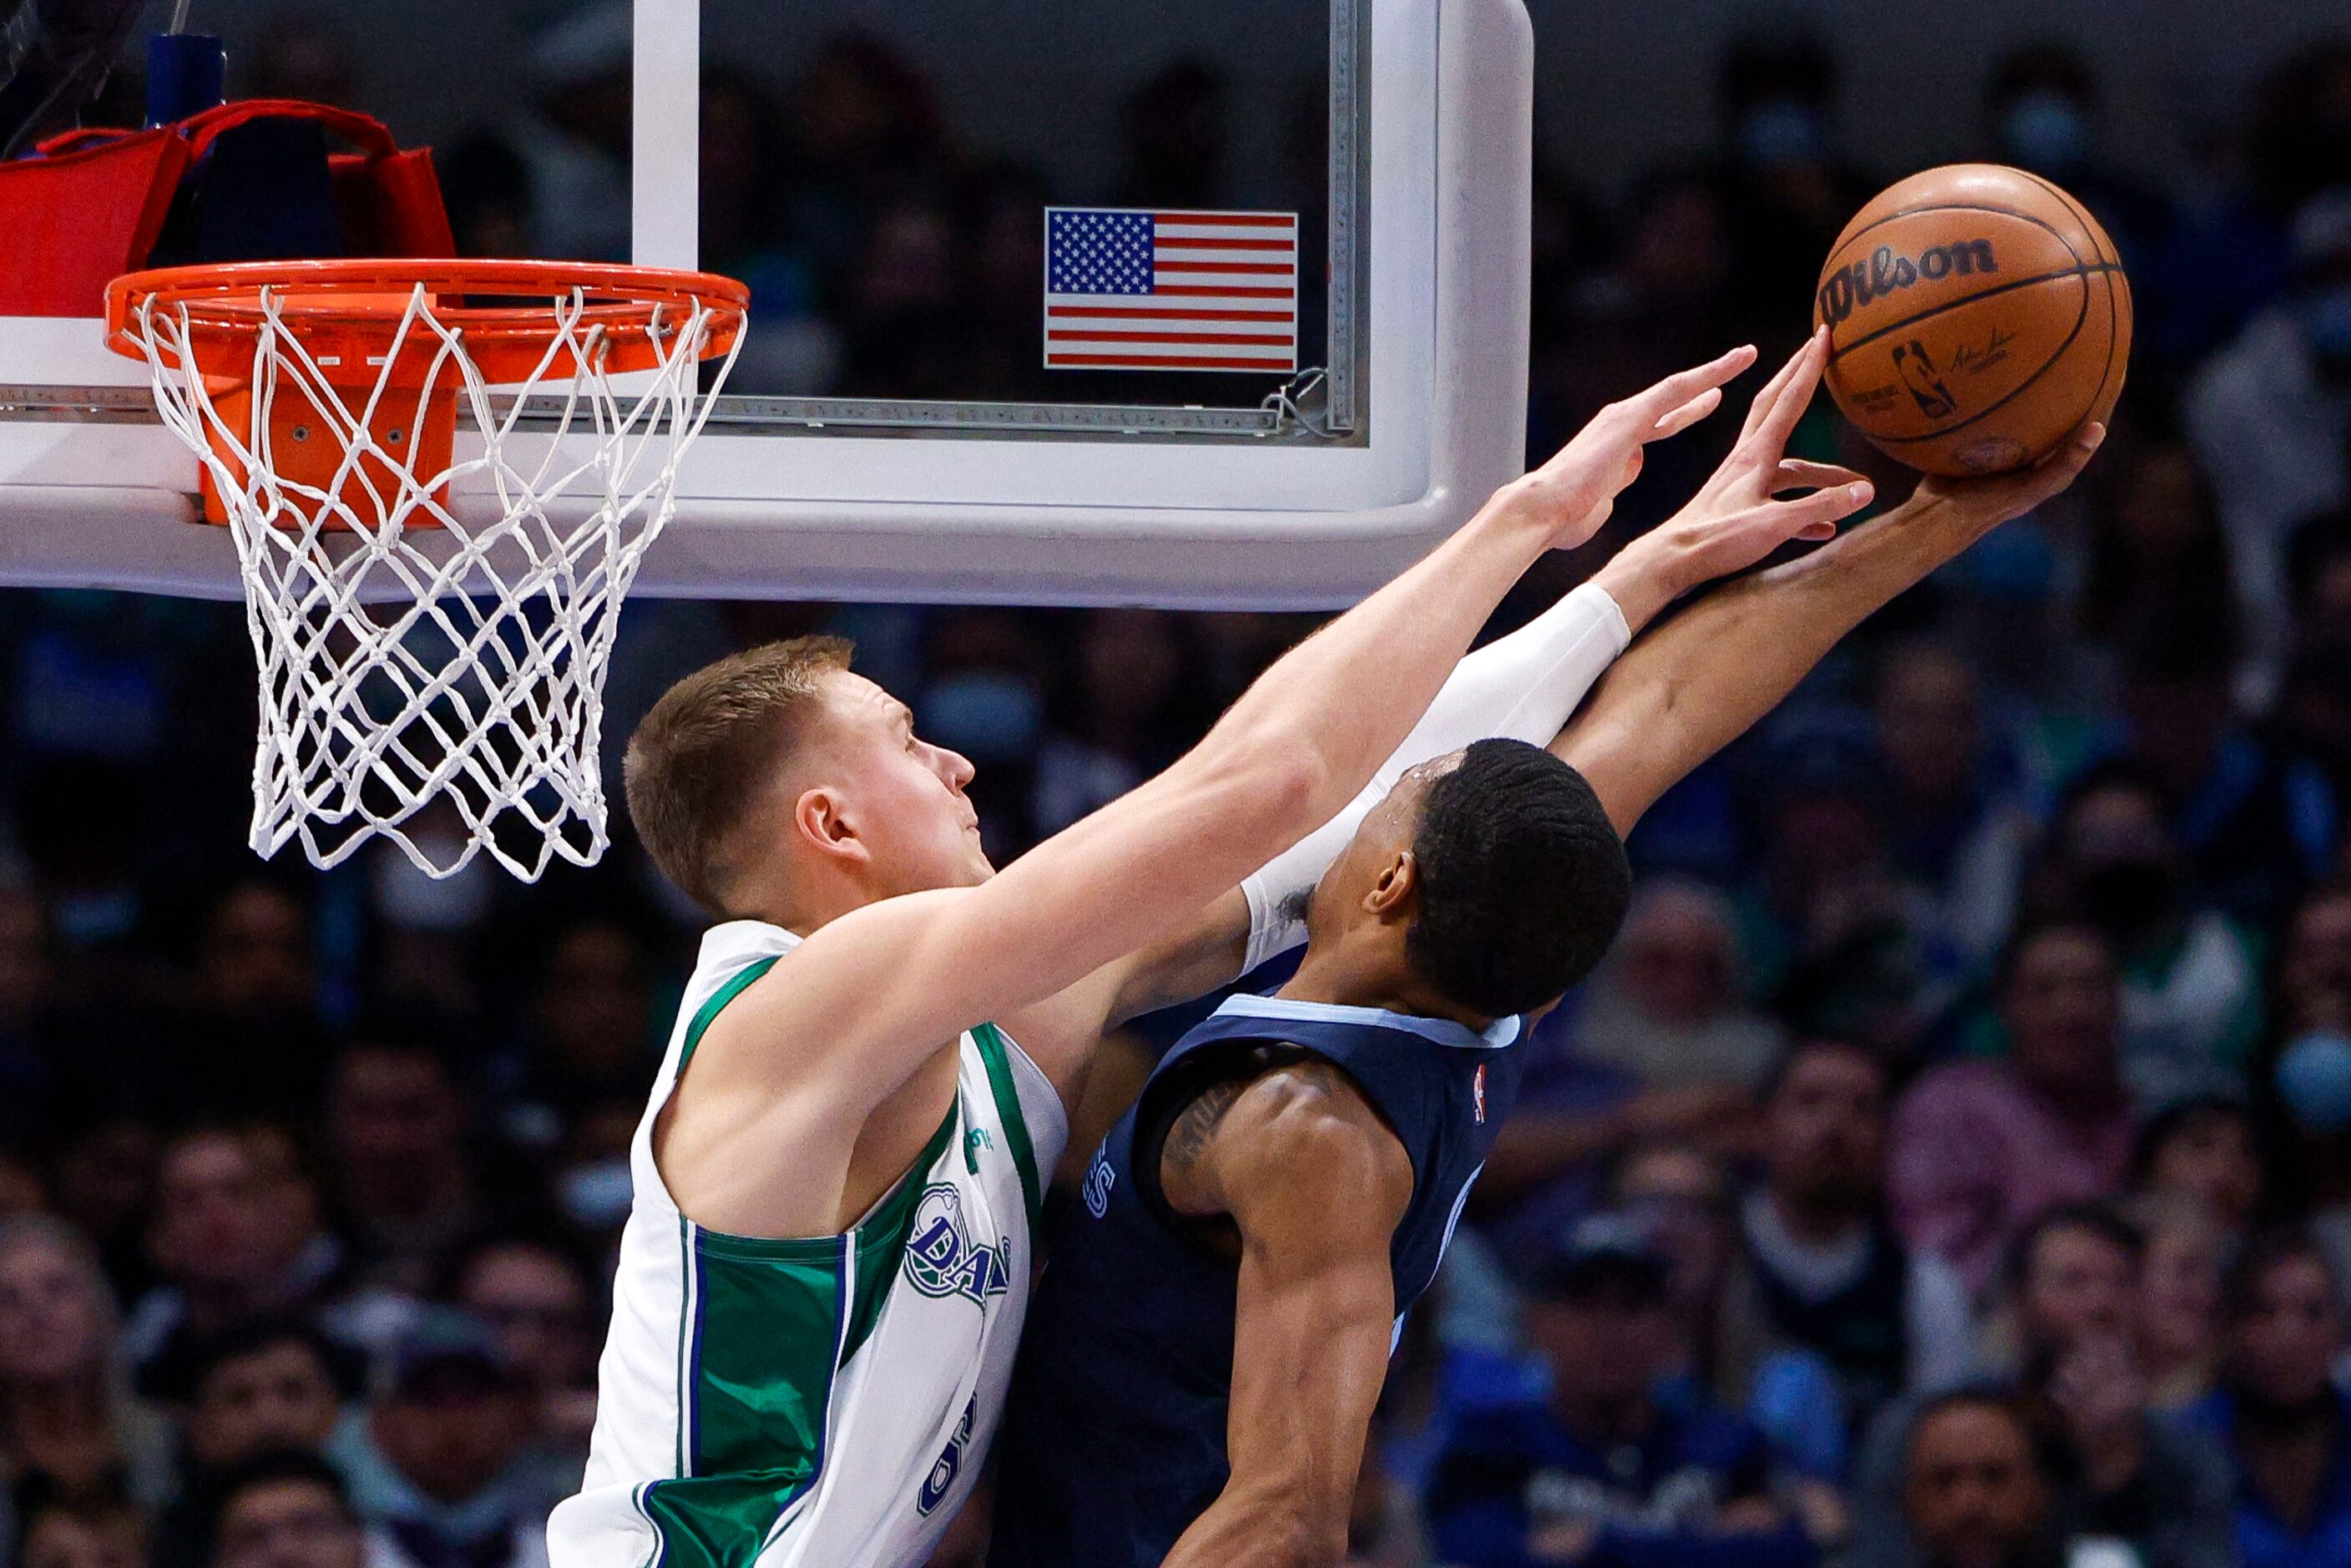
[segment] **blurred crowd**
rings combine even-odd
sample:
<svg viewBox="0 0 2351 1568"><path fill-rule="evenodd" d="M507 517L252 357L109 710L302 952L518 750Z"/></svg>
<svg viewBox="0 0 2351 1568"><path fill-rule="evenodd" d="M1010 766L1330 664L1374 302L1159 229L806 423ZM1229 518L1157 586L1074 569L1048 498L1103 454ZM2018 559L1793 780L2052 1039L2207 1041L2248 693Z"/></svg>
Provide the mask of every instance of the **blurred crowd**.
<svg viewBox="0 0 2351 1568"><path fill-rule="evenodd" d="M2351 40L2279 61L2234 127L2168 185L2130 171L2104 141L2095 68L2064 47L2019 48L1947 151L2026 164L2078 192L2118 239L2140 310L2131 389L2090 479L1882 613L1758 731L1671 793L1633 837L1637 895L1604 969L1539 1029L1529 1092L1479 1186L1436 1298L1405 1327L1357 1501L1355 1560L1366 1567L2344 1568L2351 1542ZM577 1483L631 1138L696 932L625 835L602 867L520 888L481 864L436 883L384 852L320 875L245 851L253 674L235 609L67 592L0 595L0 1558L38 1568L531 1568L549 1502ZM870 37L840 38L786 95L721 75L705 105L706 261L747 277L804 390L1022 390L1033 358L1040 177L966 153L920 73ZM1548 451L1604 400L1739 340L1791 344L1829 238L1882 181L1840 134L1838 60L1802 37L1746 40L1721 62L1717 152L1614 198L1581 188L1564 147L1539 165L1531 448ZM972 792L999 862L1152 774L1310 622L1262 615L644 602L625 618L609 695L615 740L674 675L748 641L828 627L980 770ZM444 150L443 178L474 249L592 254L626 138L626 77L591 26L549 42L537 109ZM1137 94L1117 195L1158 204L1227 200L1216 75L1183 66ZM1602 541L1531 578L1502 621L1545 602L1688 492L1729 437L1719 430L1661 449ZM260 57L255 89L338 97L336 59L294 37ZM1185 1020L1159 1018L1111 1046L1130 1085ZM1872 465L1823 405L1798 446ZM978 1562L981 1509L942 1562Z"/></svg>

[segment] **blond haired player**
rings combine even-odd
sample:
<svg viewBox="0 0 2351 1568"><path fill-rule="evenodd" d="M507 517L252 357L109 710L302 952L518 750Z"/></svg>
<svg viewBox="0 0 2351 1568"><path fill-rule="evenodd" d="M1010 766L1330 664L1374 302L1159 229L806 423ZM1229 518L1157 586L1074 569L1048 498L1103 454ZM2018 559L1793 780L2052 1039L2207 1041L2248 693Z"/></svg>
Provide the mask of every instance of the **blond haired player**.
<svg viewBox="0 0 2351 1568"><path fill-rule="evenodd" d="M1792 538L1822 538L1870 496L1855 475L1780 457L1825 357L1818 339L1765 388L1737 453L1689 508L1523 632L1454 666L1500 597L1544 551L1589 539L1639 467L1643 446L1702 419L1754 356L1743 349L1609 407L1551 463L1500 490L1453 538L1270 668L1192 751L1164 773L995 873L979 848L965 758L922 741L905 706L848 669L845 646L816 639L751 651L687 676L656 704L629 748L628 799L640 834L660 868L714 915L632 1152L634 1202L622 1244L589 1472L549 1525L554 1568L678 1568L718 1563L816 1568L921 1563L968 1489L998 1418L1029 1286L1032 1221L1094 1044L1106 1022L1228 979L1249 917L1238 884L1383 776L1489 733L1552 734L1636 627L1691 585L1752 564Z"/></svg>

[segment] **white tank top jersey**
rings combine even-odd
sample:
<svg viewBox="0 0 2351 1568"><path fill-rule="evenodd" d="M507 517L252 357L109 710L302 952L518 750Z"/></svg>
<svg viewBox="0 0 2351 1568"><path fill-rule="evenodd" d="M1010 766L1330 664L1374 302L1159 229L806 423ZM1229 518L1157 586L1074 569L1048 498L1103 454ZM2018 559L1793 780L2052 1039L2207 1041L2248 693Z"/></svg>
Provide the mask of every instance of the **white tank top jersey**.
<svg viewBox="0 0 2351 1568"><path fill-rule="evenodd" d="M681 1215L652 1157L653 1124L710 1021L741 990L785 958L799 939L775 925L740 920L708 931L632 1150L633 1201L621 1243L610 1333L600 1362L598 1411L582 1490L556 1507L548 1525L551 1568L893 1568L922 1563L972 1488L999 1417L1029 1296L1037 1204L1068 1136L1063 1107L1045 1074L992 1025L962 1035L957 1099L911 1169L847 1235L768 1240L712 1232Z"/></svg>

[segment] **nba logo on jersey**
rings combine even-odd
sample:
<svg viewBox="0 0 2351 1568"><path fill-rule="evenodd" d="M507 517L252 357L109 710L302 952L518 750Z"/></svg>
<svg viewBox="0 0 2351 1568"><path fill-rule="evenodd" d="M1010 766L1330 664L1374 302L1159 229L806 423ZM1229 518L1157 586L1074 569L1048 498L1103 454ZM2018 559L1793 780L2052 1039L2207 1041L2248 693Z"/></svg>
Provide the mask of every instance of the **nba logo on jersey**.
<svg viewBox="0 0 2351 1568"><path fill-rule="evenodd" d="M1486 1089L1487 1065L1481 1062L1477 1068L1473 1077L1473 1119L1476 1124L1482 1125L1486 1119Z"/></svg>

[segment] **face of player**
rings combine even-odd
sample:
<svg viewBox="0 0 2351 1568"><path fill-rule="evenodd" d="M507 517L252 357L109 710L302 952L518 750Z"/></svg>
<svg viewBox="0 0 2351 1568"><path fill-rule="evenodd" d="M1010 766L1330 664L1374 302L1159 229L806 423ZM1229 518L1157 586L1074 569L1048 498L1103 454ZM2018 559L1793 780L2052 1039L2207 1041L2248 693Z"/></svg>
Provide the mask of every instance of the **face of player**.
<svg viewBox="0 0 2351 1568"><path fill-rule="evenodd" d="M1463 755L1457 751L1408 768L1385 798L1364 817L1352 840L1317 885L1309 906L1309 942L1331 941L1353 925L1379 918L1366 904L1383 888L1404 891L1415 871L1412 853L1428 789L1436 779L1458 767ZM1397 961L1402 964L1404 923L1394 924Z"/></svg>
<svg viewBox="0 0 2351 1568"><path fill-rule="evenodd" d="M825 677L823 735L808 783L831 791L841 821L859 841L871 866L871 881L883 896L936 888L976 885L994 873L981 843L977 813L964 791L977 771L967 758L919 738L911 710L874 683L849 671L837 671Z"/></svg>

